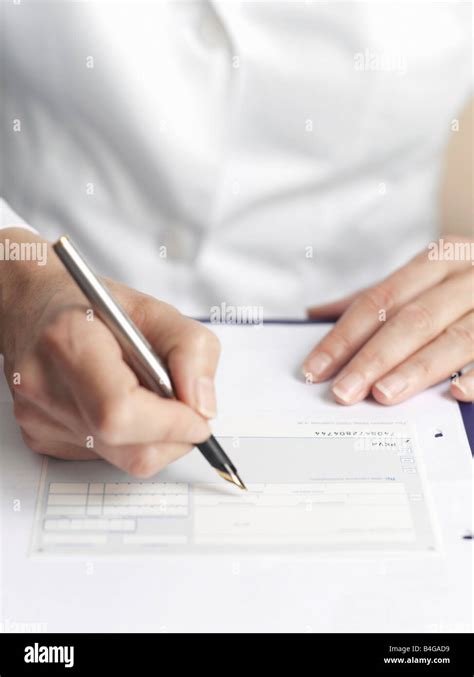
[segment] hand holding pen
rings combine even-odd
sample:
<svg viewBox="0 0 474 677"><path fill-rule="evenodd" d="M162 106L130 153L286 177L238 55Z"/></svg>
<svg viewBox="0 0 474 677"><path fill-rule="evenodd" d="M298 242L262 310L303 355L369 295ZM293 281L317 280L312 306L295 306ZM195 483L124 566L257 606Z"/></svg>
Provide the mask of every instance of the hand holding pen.
<svg viewBox="0 0 474 677"><path fill-rule="evenodd" d="M124 355L143 386L160 395L165 399L174 401L176 393L167 368L151 345L123 308L94 274L82 256L69 239L63 235L54 246L54 250L68 271L101 319L114 335L123 351ZM208 435L204 441L196 440L196 445L204 457L222 478L242 489L246 489L234 466L214 436ZM156 324L161 324L157 317Z"/></svg>
<svg viewBox="0 0 474 677"><path fill-rule="evenodd" d="M20 261L9 267L9 275L1 282L4 302L0 340L5 359L5 372L14 400L14 410L26 444L34 451L65 459L85 459L103 458L129 474L141 478L153 476L168 464L188 452L194 444L206 440L210 434L208 421L215 413L213 381L219 355L219 345L215 336L205 327L183 316L167 304L115 282L107 281L107 286L154 348L166 361L181 402L161 398L140 385L139 380L125 360L118 342L103 322L90 312L91 306L63 266L48 243L32 233L10 228L7 235L19 241L38 241L48 246L47 266L39 266L33 261Z"/></svg>

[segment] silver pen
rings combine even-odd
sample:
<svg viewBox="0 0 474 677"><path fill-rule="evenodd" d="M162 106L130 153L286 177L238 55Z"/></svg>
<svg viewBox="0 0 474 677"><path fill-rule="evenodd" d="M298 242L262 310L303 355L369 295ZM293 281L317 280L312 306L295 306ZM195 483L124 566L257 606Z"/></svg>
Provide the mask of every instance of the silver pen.
<svg viewBox="0 0 474 677"><path fill-rule="evenodd" d="M62 236L52 247L65 267L91 304L93 309L115 336L130 361L132 367L143 384L153 391L167 398L175 398L172 382L166 368L149 343L126 313L92 271L80 253L67 236ZM212 434L207 440L196 445L206 459L221 477L242 489L246 489L234 466Z"/></svg>

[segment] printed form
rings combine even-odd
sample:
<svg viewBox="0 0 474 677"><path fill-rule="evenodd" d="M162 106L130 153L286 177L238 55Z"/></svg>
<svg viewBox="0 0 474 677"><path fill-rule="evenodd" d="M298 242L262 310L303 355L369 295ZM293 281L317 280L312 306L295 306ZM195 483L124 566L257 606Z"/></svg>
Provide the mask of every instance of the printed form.
<svg viewBox="0 0 474 677"><path fill-rule="evenodd" d="M220 441L238 468L248 488L246 493L217 478L196 450L164 471L156 479L136 481L103 462L66 463L45 457L43 463L32 548L34 554L59 554L85 552L97 554L232 551L279 550L283 549L326 551L364 550L379 551L434 551L436 544L413 429L408 424L324 423L307 419L295 422L260 417L233 422L228 418L217 432Z"/></svg>

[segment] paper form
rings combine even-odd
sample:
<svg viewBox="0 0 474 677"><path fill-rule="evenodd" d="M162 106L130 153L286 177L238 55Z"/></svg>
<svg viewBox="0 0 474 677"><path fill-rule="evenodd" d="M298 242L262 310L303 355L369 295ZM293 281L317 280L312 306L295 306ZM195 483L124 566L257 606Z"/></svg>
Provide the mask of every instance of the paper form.
<svg viewBox="0 0 474 677"><path fill-rule="evenodd" d="M131 632L143 631L258 632L264 627L271 632L397 632L402 627L409 632L472 632L472 543L461 538L472 525L472 459L458 405L450 396L448 380L399 405L385 408L370 400L345 408L332 400L328 383L306 385L301 378L301 361L329 327L322 325L267 325L261 326L212 326L223 342L217 384L219 417L211 426L248 484L314 483L324 472L295 476L298 464L292 459L270 476L252 457L244 437L276 436L295 438L294 423L302 420L316 423L361 426L363 431L371 424L393 430L396 421L407 423L418 441L415 451L417 473L404 473L405 479L418 477L424 503L433 496L434 520L427 505L421 509L429 522L440 534L440 546L434 555L429 549L384 544L369 548L346 543L343 550L325 545L224 546L221 551L230 555L200 556L201 552L220 552L213 544L181 545L191 531L191 522L185 518L123 517L134 522L134 531L105 532L106 537L119 542L113 557L110 545L50 546L39 559L32 536L35 518L45 513L35 507L46 495L46 483L89 484L89 494L102 493L100 483L124 483L136 481L103 463L74 463L50 459L40 482L44 459L26 449L13 417L9 391L1 380L0 384L0 468L0 568L4 594L0 596L0 619L44 621L51 632ZM198 451L194 451L152 479L152 483L191 484L190 498L196 484L219 484L219 492L233 490L206 463ZM421 534L415 492L409 505L415 530ZM166 539L166 547L130 543ZM356 465L362 462L360 442L352 457ZM428 480L428 493L423 492L423 468ZM258 425L244 426L250 417L258 417ZM339 476L354 476L353 466L347 473L339 467ZM318 463L331 454L317 453ZM265 446L253 443L252 454ZM328 466L323 476L335 479ZM190 531L175 529L186 522ZM265 442L266 454L276 448ZM284 419L291 422L287 429L280 425Z"/></svg>
<svg viewBox="0 0 474 677"><path fill-rule="evenodd" d="M156 480L136 481L102 462L64 463L49 459L44 460L32 551L38 554L71 553L84 551L106 554L174 551L241 551L295 549L323 551L370 550L434 551L436 544L419 465L414 431L407 424L325 424L305 420L297 422L258 418L237 422L227 420L225 427L237 434L219 436L220 442L227 449L246 480L249 492L243 492L209 475L209 469L198 453L192 454L165 471ZM178 481L179 475L186 476L188 481Z"/></svg>

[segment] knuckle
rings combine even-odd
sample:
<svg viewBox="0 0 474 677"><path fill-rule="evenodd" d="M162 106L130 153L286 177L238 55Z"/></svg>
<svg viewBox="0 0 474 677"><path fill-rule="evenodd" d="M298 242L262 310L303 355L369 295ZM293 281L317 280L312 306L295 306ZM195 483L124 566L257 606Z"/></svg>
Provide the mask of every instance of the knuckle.
<svg viewBox="0 0 474 677"><path fill-rule="evenodd" d="M219 356L221 352L221 343L218 337L211 331L207 328L203 327L205 334L205 342L209 351L211 351L213 355Z"/></svg>
<svg viewBox="0 0 474 677"><path fill-rule="evenodd" d="M39 347L49 353L56 353L61 343L62 339L56 322L47 326L42 333L39 340Z"/></svg>
<svg viewBox="0 0 474 677"><path fill-rule="evenodd" d="M336 329L335 329L328 335L327 339L323 340L320 345L321 350L331 355L334 359L338 359L342 355L352 353L355 347L352 340L347 335Z"/></svg>
<svg viewBox="0 0 474 677"><path fill-rule="evenodd" d="M112 446L118 445L122 441L123 429L127 414L127 407L124 399L108 400L96 407L92 414L92 421L93 427L97 436L102 443Z"/></svg>
<svg viewBox="0 0 474 677"><path fill-rule="evenodd" d="M451 325L445 330L448 339L465 348L471 356L474 352L474 318L467 324L459 322Z"/></svg>
<svg viewBox="0 0 474 677"><path fill-rule="evenodd" d="M133 304L127 309L133 321L140 326L144 326L149 319L153 311L156 310L156 302L150 296L140 294L133 297Z"/></svg>
<svg viewBox="0 0 474 677"><path fill-rule="evenodd" d="M28 433L24 428L20 428L21 435L25 443L30 450L35 453L40 454L45 453L44 446L39 440Z"/></svg>
<svg viewBox="0 0 474 677"><path fill-rule="evenodd" d="M434 322L431 312L419 301L415 301L408 304L401 309L398 314L397 320L401 327L407 329L414 329L423 333L424 334L430 334L433 332Z"/></svg>
<svg viewBox="0 0 474 677"><path fill-rule="evenodd" d="M192 344L197 351L212 351L213 354L219 354L220 350L220 342L217 336L213 332L196 321L192 320L187 332L186 338L188 343Z"/></svg>
<svg viewBox="0 0 474 677"><path fill-rule="evenodd" d="M177 420L173 426L170 420L169 424L164 424L161 428L160 433L158 439L162 442L168 443L176 441L176 437L179 436L179 431L180 429Z"/></svg>
<svg viewBox="0 0 474 677"><path fill-rule="evenodd" d="M43 331L40 341L41 346L47 350L56 354L60 353L64 350L64 346L70 337L73 325L77 317L78 312L77 309L72 309L68 308L60 311L56 315L49 323Z"/></svg>
<svg viewBox="0 0 474 677"><path fill-rule="evenodd" d="M44 388L41 383L41 370L37 368L39 365L35 364L33 360L27 360L27 361L14 366L13 371L21 376L19 380L11 379L14 401L20 395L26 399L36 401L45 399L46 395Z"/></svg>
<svg viewBox="0 0 474 677"><path fill-rule="evenodd" d="M370 350L367 348L360 351L357 360L360 365L359 369L362 373L366 373L369 379L372 374L375 377L388 371L391 365L388 363L387 358L377 351Z"/></svg>
<svg viewBox="0 0 474 677"><path fill-rule="evenodd" d="M423 381L429 381L433 374L433 365L432 361L425 357L419 356L413 359L413 369L414 373L420 376Z"/></svg>
<svg viewBox="0 0 474 677"><path fill-rule="evenodd" d="M391 286L387 283L381 283L362 292L361 298L371 311L378 313L381 310L389 310L393 308L395 304L395 295Z"/></svg>
<svg viewBox="0 0 474 677"><path fill-rule="evenodd" d="M149 447L143 447L139 450L135 452L132 456L127 469L127 472L134 477L144 479L149 478L158 472L158 466L157 457L158 455L156 447Z"/></svg>
<svg viewBox="0 0 474 677"><path fill-rule="evenodd" d="M165 314L168 319L173 318L177 320L183 316L178 309L171 305L163 301L159 301L152 296L134 291L132 299L127 300L129 301L122 300L127 311L134 322L141 328L152 326L159 320L161 314Z"/></svg>

